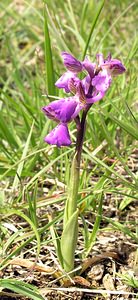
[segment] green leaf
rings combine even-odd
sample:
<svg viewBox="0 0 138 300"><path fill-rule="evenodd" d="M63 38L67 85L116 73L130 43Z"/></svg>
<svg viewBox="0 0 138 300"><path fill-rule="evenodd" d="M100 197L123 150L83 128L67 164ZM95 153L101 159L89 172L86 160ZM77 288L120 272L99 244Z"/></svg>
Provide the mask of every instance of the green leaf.
<svg viewBox="0 0 138 300"><path fill-rule="evenodd" d="M0 287L2 288L11 290L16 293L25 296L30 298L28 299L39 300L44 300L44 299L39 293L38 289L32 285L25 283L24 282L11 279L0 279Z"/></svg>
<svg viewBox="0 0 138 300"><path fill-rule="evenodd" d="M134 288L134 289L138 289L138 280L136 275L135 277L132 270L131 272L130 270L130 274L123 274L117 273L117 276L119 276L125 284L126 284ZM132 272L132 275L131 273Z"/></svg>
<svg viewBox="0 0 138 300"><path fill-rule="evenodd" d="M70 177L68 189L68 196L66 202L64 213L64 226L62 227L66 227L66 225L70 219L70 218L75 211L76 211L77 207L78 187L79 189L79 177L80 173L78 161L76 158L76 152L75 154L72 161Z"/></svg>
<svg viewBox="0 0 138 300"><path fill-rule="evenodd" d="M78 233L78 209L77 209L67 222L62 234L61 239L61 251L63 263L63 267L66 272L69 272L73 270L74 268L74 258L77 241Z"/></svg>
<svg viewBox="0 0 138 300"><path fill-rule="evenodd" d="M128 195L124 197L119 206L120 211L121 210L124 210L130 203L136 200L136 199L131 198L131 194L129 198L129 195Z"/></svg>

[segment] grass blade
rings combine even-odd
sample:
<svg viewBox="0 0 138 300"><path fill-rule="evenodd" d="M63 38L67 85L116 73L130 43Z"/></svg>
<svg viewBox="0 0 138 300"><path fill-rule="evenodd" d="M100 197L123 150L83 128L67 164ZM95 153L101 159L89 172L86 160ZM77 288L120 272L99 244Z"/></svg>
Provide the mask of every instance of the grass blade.
<svg viewBox="0 0 138 300"><path fill-rule="evenodd" d="M17 171L17 173L14 179L13 185L13 189L16 189L18 185L20 179L19 179L21 176L24 164L24 158L26 157L28 150L29 146L32 133L34 124L34 121L33 121L30 132L27 139L24 149L22 154L21 161L18 166Z"/></svg>
<svg viewBox="0 0 138 300"><path fill-rule="evenodd" d="M96 219L94 224L92 232L89 237L89 239L88 248L87 248L85 253L85 257L87 257L91 250L96 240L98 229L99 231L100 224L102 217L102 209L103 197L103 193L100 193L102 194L98 197L99 199L99 205L98 207Z"/></svg>
<svg viewBox="0 0 138 300"><path fill-rule="evenodd" d="M39 300L44 300L44 299L39 293L38 289L32 285L28 284L29 283L24 283L24 282L11 279L1 279L0 282L0 287L6 289L4 288L11 290L16 293L25 296L30 298L28 299Z"/></svg>
<svg viewBox="0 0 138 300"><path fill-rule="evenodd" d="M87 50L89 46L90 41L94 30L99 17L102 10L104 4L104 0L103 0L101 1L100 1L97 7L97 8L94 19L93 20L90 32L88 37L87 40L84 50L82 58L83 61L87 52Z"/></svg>
<svg viewBox="0 0 138 300"><path fill-rule="evenodd" d="M30 218L23 213L23 212L16 209L10 209L9 211L4 208L4 210L2 207L1 212L1 213L5 213L6 210L6 215L11 216L13 214L17 215L25 220L30 226L34 232L35 235L37 240L37 258L40 252L40 236L38 230L34 224L30 219Z"/></svg>
<svg viewBox="0 0 138 300"><path fill-rule="evenodd" d="M45 53L45 62L46 76L47 90L48 94L53 95L55 95L55 82L54 73L53 62L52 55L51 44L49 32L47 18L47 11L45 6L44 11L44 33L45 39L44 43Z"/></svg>

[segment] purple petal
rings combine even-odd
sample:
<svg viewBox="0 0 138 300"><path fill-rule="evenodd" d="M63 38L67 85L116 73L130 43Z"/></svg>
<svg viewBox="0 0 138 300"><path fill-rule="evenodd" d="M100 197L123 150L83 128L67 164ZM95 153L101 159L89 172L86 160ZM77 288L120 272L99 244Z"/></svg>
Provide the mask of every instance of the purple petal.
<svg viewBox="0 0 138 300"><path fill-rule="evenodd" d="M72 143L71 142L69 134L68 128L66 124L60 124L54 128L44 139L44 141L48 143L49 144L55 145L59 147L64 146L68 146Z"/></svg>
<svg viewBox="0 0 138 300"><path fill-rule="evenodd" d="M126 70L124 66L121 62L122 61L120 61L116 59L107 59L101 66L104 70L104 68L108 69L111 74L112 75L116 76L125 72Z"/></svg>
<svg viewBox="0 0 138 300"><path fill-rule="evenodd" d="M77 90L77 86L80 81L81 83L80 79L74 76L75 77L70 78L68 81L68 87L71 93L76 94Z"/></svg>
<svg viewBox="0 0 138 300"><path fill-rule="evenodd" d="M110 75L107 75L109 74L105 71L102 71L92 79L92 84L96 89L99 92L106 92L106 91L109 87L111 83L112 80Z"/></svg>
<svg viewBox="0 0 138 300"><path fill-rule="evenodd" d="M62 52L62 56L64 61L64 64L68 70L74 73L76 73L81 72L83 67L81 62L75 58L75 57L70 54L66 52Z"/></svg>
<svg viewBox="0 0 138 300"><path fill-rule="evenodd" d="M87 98L87 100L86 98L87 104L92 104L100 100L105 96L105 92L99 92L99 93L90 98Z"/></svg>
<svg viewBox="0 0 138 300"><path fill-rule="evenodd" d="M68 71L66 72L56 81L55 85L59 88L63 88L65 91L65 92L69 93L70 91L69 87L68 86L69 80L73 78L75 78L75 76L72 72Z"/></svg>
<svg viewBox="0 0 138 300"><path fill-rule="evenodd" d="M82 84L84 91L86 95L88 94L92 83L92 79L91 79L90 75L86 75L88 76L84 77L83 81L82 79Z"/></svg>
<svg viewBox="0 0 138 300"><path fill-rule="evenodd" d="M87 57L86 57L84 61L83 60L82 64L84 68L89 74L92 79L94 76L94 70L96 66L96 64L95 63L91 63Z"/></svg>
<svg viewBox="0 0 138 300"><path fill-rule="evenodd" d="M64 122L66 123L70 121L76 117L81 109L82 109L81 105L79 102L79 101L78 97L74 96L75 97L72 97L55 101L51 102L49 105L42 108L43 112L45 113L48 118L53 119L56 121Z"/></svg>
<svg viewBox="0 0 138 300"><path fill-rule="evenodd" d="M77 85L77 92L76 96L78 96L79 100L82 105L85 105L86 103L86 98L82 83L81 82L80 80Z"/></svg>
<svg viewBox="0 0 138 300"><path fill-rule="evenodd" d="M112 81L111 75L105 70L101 71L100 71L98 75L95 76L92 80L92 84L94 88L94 90L91 98L89 95L86 100L88 104L94 103L102 99L104 96L107 90L110 86Z"/></svg>
<svg viewBox="0 0 138 300"><path fill-rule="evenodd" d="M109 73L114 76L121 74L127 70L125 68L121 61L117 59L113 59L111 58L111 54L109 53L107 58L104 61L103 54L97 54L97 58L99 67L101 67L104 71L104 69L108 70Z"/></svg>

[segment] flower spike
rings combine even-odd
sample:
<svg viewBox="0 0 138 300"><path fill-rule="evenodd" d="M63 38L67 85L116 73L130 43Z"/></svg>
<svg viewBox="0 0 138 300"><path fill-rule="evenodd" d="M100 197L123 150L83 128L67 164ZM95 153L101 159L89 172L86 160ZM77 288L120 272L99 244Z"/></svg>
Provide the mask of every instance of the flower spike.
<svg viewBox="0 0 138 300"><path fill-rule="evenodd" d="M110 53L105 60L103 54L100 53L96 55L97 60L97 64L90 62L87 56L82 63L70 54L66 52L62 52L63 61L67 71L57 80L55 84L58 88L62 88L67 93L73 94L73 96L55 101L52 102L48 105L42 108L43 111L48 118L53 120L59 123L59 125L49 133L45 139L45 141L51 144L59 146L57 147L70 145L71 141L69 135L67 124L77 117L80 111L89 109L92 104L104 98L105 95L112 82L113 77L121 74L127 71L121 61L117 59L113 59ZM86 76L81 80L77 75L78 73L83 71L87 72Z"/></svg>

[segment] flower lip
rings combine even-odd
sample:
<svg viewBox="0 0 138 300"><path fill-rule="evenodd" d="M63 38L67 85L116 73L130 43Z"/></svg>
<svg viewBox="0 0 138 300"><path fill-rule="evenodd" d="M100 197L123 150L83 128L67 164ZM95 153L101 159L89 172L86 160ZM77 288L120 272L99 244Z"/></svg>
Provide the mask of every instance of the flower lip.
<svg viewBox="0 0 138 300"><path fill-rule="evenodd" d="M76 117L80 110L81 110L81 106L79 102L79 98L75 96L71 97L55 101L52 102L48 105L42 108L43 111L46 115L48 117L51 119L64 123L68 123L69 122Z"/></svg>
<svg viewBox="0 0 138 300"><path fill-rule="evenodd" d="M58 125L44 138L44 141L48 143L48 144L55 145L59 147L64 146L68 146L72 143L71 142L68 129L67 125L64 123L62 123Z"/></svg>
<svg viewBox="0 0 138 300"><path fill-rule="evenodd" d="M66 52L62 52L62 56L64 61L64 64L68 70L74 73L76 73L81 72L83 68L82 63L73 56L70 54Z"/></svg>
<svg viewBox="0 0 138 300"><path fill-rule="evenodd" d="M96 89L99 92L106 92L110 85L112 80L111 77L112 76L105 71L107 70L104 70L102 71L92 79L92 84Z"/></svg>

